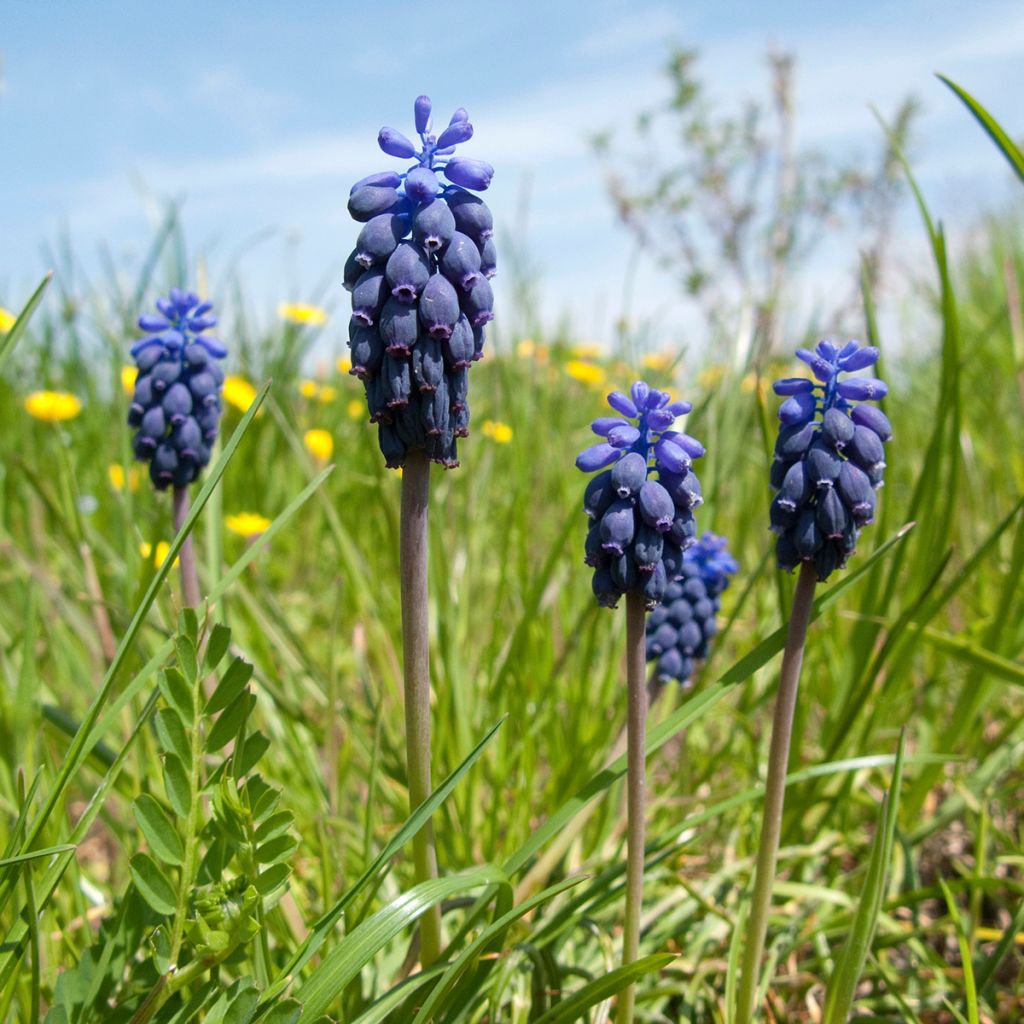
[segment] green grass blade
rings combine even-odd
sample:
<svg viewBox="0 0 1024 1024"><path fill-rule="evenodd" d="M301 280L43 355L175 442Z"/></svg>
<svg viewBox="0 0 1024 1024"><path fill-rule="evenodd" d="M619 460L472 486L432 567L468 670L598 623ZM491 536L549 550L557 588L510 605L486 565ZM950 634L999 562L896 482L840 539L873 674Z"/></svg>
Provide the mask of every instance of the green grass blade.
<svg viewBox="0 0 1024 1024"><path fill-rule="evenodd" d="M867 875L847 942L844 946L827 988L826 1006L823 1024L845 1024L850 1014L859 980L871 946L885 893L888 871L892 856L898 811L905 747L905 732L901 732L892 781L887 795L883 801L879 822L872 845Z"/></svg>
<svg viewBox="0 0 1024 1024"><path fill-rule="evenodd" d="M972 666L1019 687L1024 687L1024 666L984 649L980 646L931 628L926 628L923 633L926 640L935 647Z"/></svg>
<svg viewBox="0 0 1024 1024"><path fill-rule="evenodd" d="M937 74L937 77L957 95L1003 154L1019 178L1024 182L1024 154L997 122L977 100L961 87L942 74Z"/></svg>
<svg viewBox="0 0 1024 1024"><path fill-rule="evenodd" d="M616 969L592 981L536 1019L532 1024L568 1024L579 1020L586 1010L619 993L645 975L659 971L675 959L675 954L662 953L648 956Z"/></svg>
<svg viewBox="0 0 1024 1024"><path fill-rule="evenodd" d="M979 1024L979 1008L968 934L954 896L945 879L939 878L939 882L957 938L963 971L964 992L967 1009L967 1018L970 1024Z"/></svg>
<svg viewBox="0 0 1024 1024"><path fill-rule="evenodd" d="M511 887L506 874L496 867L488 865L447 877L428 880L414 887L365 921L328 953L315 971L294 994L304 1007L299 1024L309 1024L325 1013L337 997L381 949L408 927L412 925L432 906L442 901L481 887L497 887L511 897Z"/></svg>
<svg viewBox="0 0 1024 1024"><path fill-rule="evenodd" d="M53 277L53 271L49 271L44 277L29 300L23 308L9 331L0 340L0 372L1 372L14 346L26 328L29 320L42 299L46 289Z"/></svg>

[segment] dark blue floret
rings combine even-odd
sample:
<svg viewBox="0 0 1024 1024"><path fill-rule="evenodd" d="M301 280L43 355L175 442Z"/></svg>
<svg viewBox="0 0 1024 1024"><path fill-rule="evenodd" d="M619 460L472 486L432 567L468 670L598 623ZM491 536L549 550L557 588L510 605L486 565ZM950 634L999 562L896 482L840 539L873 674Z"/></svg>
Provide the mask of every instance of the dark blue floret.
<svg viewBox="0 0 1024 1024"><path fill-rule="evenodd" d="M851 341L839 351L830 341L821 341L814 350L799 349L796 355L809 366L817 381L794 377L776 382L775 392L786 399L779 408L780 429L770 479L776 494L769 511L771 529L778 534L776 549L779 567L792 571L800 562L812 562L822 582L837 568L843 568L855 549L860 528L873 520L876 502L875 491L882 483L885 465L883 444L892 438L890 422L878 408L862 403L883 398L888 392L883 381L868 376L841 379L841 375L874 366L879 356L878 349Z"/></svg>
<svg viewBox="0 0 1024 1024"><path fill-rule="evenodd" d="M388 468L401 468L410 449L422 449L430 459L448 468L458 466L456 438L468 436L467 368L483 355L485 325L493 318L493 294L488 282L496 267L492 217L485 203L472 192L488 188L494 169L483 161L452 157L456 147L472 138L474 130L464 109L459 108L439 135L431 134L432 103L423 95L413 102L417 142L392 128L382 128L377 138L381 149L388 155L413 162L403 171L371 174L351 187L348 211L363 227L344 268L344 287L352 293L352 316L349 333L352 373L364 381L371 422L379 424L379 441Z"/></svg>
<svg viewBox="0 0 1024 1024"><path fill-rule="evenodd" d="M689 402L672 402L669 395L636 381L629 397L616 391L608 396L608 403L619 416L600 417L592 422L592 430L602 440L579 454L575 465L585 472L603 470L588 483L584 496L584 509L593 522L585 547L585 561L595 569L594 592L601 604L613 608L620 596L631 591L643 597L647 608L656 607L683 569L683 551L695 542L696 528L693 511L701 502L699 483L690 468L694 460L704 456L704 447L692 437L670 429L677 417L691 411Z"/></svg>
<svg viewBox="0 0 1024 1024"><path fill-rule="evenodd" d="M707 659L711 640L717 632L716 616L720 608L721 593L729 586L730 577L738 571L739 565L730 553L725 538L705 532L698 542L686 550L682 558L681 577L667 584L662 605L649 616L647 627L647 659L656 663L654 671L656 680L662 683L675 680L684 685L690 683L695 663Z"/></svg>
<svg viewBox="0 0 1024 1024"><path fill-rule="evenodd" d="M157 489L191 484L209 462L211 446L216 438L221 407L220 392L224 377L216 361L226 356L226 350L218 340L204 332L218 324L210 302L202 302L196 294L174 288L167 297L156 300L159 315L143 314L137 324L147 334L133 345L131 350L138 372L128 414L128 425L137 428L133 444L136 457L149 463L151 480Z"/></svg>

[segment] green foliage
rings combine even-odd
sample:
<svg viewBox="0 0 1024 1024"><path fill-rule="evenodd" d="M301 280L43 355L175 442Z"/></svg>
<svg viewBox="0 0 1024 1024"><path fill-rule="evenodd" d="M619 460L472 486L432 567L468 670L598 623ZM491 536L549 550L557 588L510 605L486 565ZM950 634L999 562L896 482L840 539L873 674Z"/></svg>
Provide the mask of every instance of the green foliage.
<svg viewBox="0 0 1024 1024"><path fill-rule="evenodd" d="M74 287L66 259L7 360L0 404L0 879L0 1019L54 1024L344 1021L348 1024L608 1021L616 993L639 972L638 1017L651 1021L727 1020L757 836L770 708L791 587L767 558L765 438L773 410L758 381L713 358L705 367L650 369L626 349L590 360L614 387L642 374L694 401L693 428L709 445L701 527L727 534L744 572L726 594L720 637L692 692L665 691L652 705L649 739L650 818L641 962L619 972L623 882L621 617L595 608L582 564L581 480L571 464L604 395L568 374L573 338L536 334L534 355L520 358L508 333L474 373L474 428L459 472L433 475L430 591L435 793L410 815L403 755L397 562L398 481L383 470L368 425L347 410L361 392L347 375L323 372L333 401L304 398L294 356L314 343L306 328L257 329L236 279L217 279L250 380L274 364L274 385L260 405L226 414L229 442L195 497L194 514L160 566L138 548L171 537L168 508L147 489L111 488L106 467L129 460L119 373L139 295L184 279L186 248L172 210L133 281L114 274L96 291ZM895 436L879 515L854 563L819 594L805 663L763 989L773 1019L797 1021L813 1005L836 1019L1019 1020L1022 844L1024 479L1024 337L1018 283L1024 272L1018 217L983 224L970 250L952 248L918 188L930 264L915 284L926 309L896 346L874 316L873 272L866 264L858 282L867 334L884 348ZM56 429L28 418L19 398L34 380L81 387L82 415ZM205 606L182 615L173 558L191 529L199 556ZM407 846L433 817L442 878L414 887ZM415 918L440 902L447 948L436 966L418 967ZM301 444L311 426L331 431L339 467L319 469ZM272 525L252 543L225 531L224 513L264 513ZM478 428L486 418L507 422L514 440L501 445ZM342 354L341 332L331 323L317 350ZM700 103L683 67L680 104ZM903 780L892 752L906 727ZM80 495L94 496L96 511L75 515Z"/></svg>

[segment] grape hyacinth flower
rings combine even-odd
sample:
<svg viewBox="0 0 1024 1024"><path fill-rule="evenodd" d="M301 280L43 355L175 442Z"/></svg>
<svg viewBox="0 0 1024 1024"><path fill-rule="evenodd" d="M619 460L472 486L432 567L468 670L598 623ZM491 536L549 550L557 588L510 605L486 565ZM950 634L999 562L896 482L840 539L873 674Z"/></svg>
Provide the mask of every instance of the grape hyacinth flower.
<svg viewBox="0 0 1024 1024"><path fill-rule="evenodd" d="M482 357L486 324L493 319L493 294L490 282L496 271L492 216L486 204L475 194L489 187L494 169L485 162L453 155L457 146L470 140L474 130L463 107L455 111L447 126L437 134L431 129L431 99L420 95L413 107L418 145L397 130L382 127L377 142L386 154L412 163L403 171L382 171L362 179L352 187L347 209L363 226L345 268L344 284L353 296L349 334L352 373L364 382L371 423L377 423L380 447L389 468L405 467L409 451L423 451L430 460L450 469L458 465L456 438L468 436L468 369Z"/></svg>
<svg viewBox="0 0 1024 1024"><path fill-rule="evenodd" d="M605 439L581 452L575 463L584 472L602 471L587 484L583 506L592 523L585 545L585 562L594 569L593 590L600 605L615 608L620 597L630 592L639 596L647 610L656 606L665 595L668 584L682 575L683 552L697 540L694 511L703 501L700 485L691 465L706 452L698 440L671 428L676 418L691 411L690 402L673 402L667 393L653 389L641 381L633 384L630 397L615 391L608 396L608 403L618 416L597 418L592 424L593 432Z"/></svg>
<svg viewBox="0 0 1024 1024"><path fill-rule="evenodd" d="M825 339L812 350L798 349L797 356L810 367L816 381L801 377L781 380L773 385L777 394L786 397L779 410L781 425L769 481L776 492L770 511L771 528L779 534L776 546L779 567L788 571L800 566L784 650L774 714L765 785L764 810L734 1018L738 1022L752 1021L771 904L784 805L785 783L802 660L817 581L826 581L833 571L844 566L855 550L860 528L873 520L877 489L882 484L885 465L883 445L892 437L887 416L868 402L886 397L887 386L875 377L842 377L874 365L879 357L878 349L851 341L841 349Z"/></svg>
<svg viewBox="0 0 1024 1024"><path fill-rule="evenodd" d="M779 410L780 427L770 479L777 493L770 509L771 527L779 535L776 548L780 568L791 570L802 562L813 563L819 581L825 581L834 570L843 567L855 550L860 528L873 521L876 503L875 490L882 486L885 465L883 445L893 436L886 415L867 402L884 398L888 387L879 379L864 377L841 378L843 374L872 366L880 355L875 348L852 341L839 350L828 340L819 342L814 351L799 349L796 355L809 365L818 382L805 378L790 378L775 382L775 393L786 397Z"/></svg>
<svg viewBox="0 0 1024 1024"><path fill-rule="evenodd" d="M593 432L605 439L581 452L575 463L583 472L598 472L585 487L584 508L592 523L585 542L585 562L594 569L592 587L599 605L615 608L620 597L626 596L627 698L627 843L626 890L622 959L624 966L637 960L643 890L645 823L645 740L647 705L645 677L645 612L661 603L670 583L683 575L683 552L696 542L694 510L702 501L700 486L691 464L706 453L696 438L672 429L676 418L692 410L689 402L673 402L670 396L638 380L628 395L613 391L607 401L618 416L599 418L592 423ZM623 1024L633 1024L636 994L634 984L623 990L616 1020Z"/></svg>
<svg viewBox="0 0 1024 1024"><path fill-rule="evenodd" d="M376 423L386 467L403 469L400 526L400 558L407 768L411 810L425 801L431 792L428 585L428 518L430 462L452 469L458 465L457 438L469 436L468 375L471 364L482 357L487 323L493 319L493 294L490 283L496 269L492 214L477 194L490 185L494 168L482 161L455 156L455 148L471 139L475 130L461 107L438 134L431 127L431 99L420 95L413 104L417 144L393 128L381 128L377 143L386 154L407 162L405 170L373 173L352 186L348 203L349 214L363 225L344 270L344 284L352 296L349 342L352 374L363 380L371 422ZM416 880L424 881L438 875L432 824L428 821L412 839ZM442 947L440 907L435 904L420 918L421 961L426 967L438 958Z"/></svg>
<svg viewBox="0 0 1024 1024"><path fill-rule="evenodd" d="M653 683L662 685L673 680L685 686L691 682L696 662L707 660L711 641L717 632L717 614L720 609L722 592L728 587L731 576L739 570L739 564L729 552L726 539L710 532L702 535L698 542L684 552L681 578L669 583L662 603L652 611L647 620L647 659L654 662Z"/></svg>
<svg viewBox="0 0 1024 1024"><path fill-rule="evenodd" d="M143 314L137 324L146 334L130 348L138 370L128 414L128 424L136 429L133 448L137 459L148 462L150 477L155 488L161 491L173 486L175 530L180 529L188 513L187 489L207 464L218 432L224 374L217 361L226 357L226 348L206 331L218 324L210 303L194 293L172 288L168 296L156 299L157 314ZM183 587L187 605L199 605L199 588L190 536L180 552Z"/></svg>

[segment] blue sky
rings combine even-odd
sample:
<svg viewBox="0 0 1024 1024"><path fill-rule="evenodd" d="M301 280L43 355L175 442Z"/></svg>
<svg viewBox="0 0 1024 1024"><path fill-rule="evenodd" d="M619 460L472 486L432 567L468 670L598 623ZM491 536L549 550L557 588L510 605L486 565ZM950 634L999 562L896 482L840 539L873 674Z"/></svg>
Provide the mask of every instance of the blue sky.
<svg viewBox="0 0 1024 1024"><path fill-rule="evenodd" d="M800 141L837 154L872 153L879 135L868 104L887 112L910 91L925 102L914 163L935 208L958 230L965 230L982 203L999 204L1012 193L998 156L949 93L931 75L938 69L963 83L1009 126L1020 129L1018 99L1024 92L1024 6L1017 2L726 2L677 3L570 0L544 4L294 2L290 4L4 0L0 109L3 185L0 195L0 301L12 306L44 269L41 247L65 224L86 267L94 266L98 244L107 242L126 271L139 260L153 231L157 198L180 197L192 251L206 253L215 270L260 229L273 229L240 263L244 278L268 317L280 298L306 298L340 266L356 232L343 207L351 180L394 163L376 150L375 132L384 123L409 131L413 96L427 91L441 114L465 104L478 131L464 154L488 159L498 170L489 198L501 228L517 226L524 195L529 195L525 246L543 274L543 310L549 320L566 311L583 337L609 337L629 253L628 237L616 223L587 143L589 133L624 121L665 91L661 68L672 43L697 48L710 90L724 104L764 88L764 54L771 45L797 54ZM695 328L692 313L657 267L646 266L636 298L658 325L658 340L666 343ZM847 265L827 258L807 274L805 299L836 286ZM910 239L899 256L911 264L920 250ZM328 304L344 304L339 287L325 293Z"/></svg>

